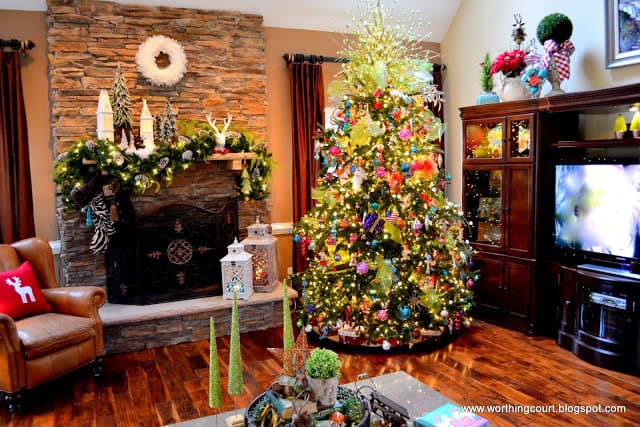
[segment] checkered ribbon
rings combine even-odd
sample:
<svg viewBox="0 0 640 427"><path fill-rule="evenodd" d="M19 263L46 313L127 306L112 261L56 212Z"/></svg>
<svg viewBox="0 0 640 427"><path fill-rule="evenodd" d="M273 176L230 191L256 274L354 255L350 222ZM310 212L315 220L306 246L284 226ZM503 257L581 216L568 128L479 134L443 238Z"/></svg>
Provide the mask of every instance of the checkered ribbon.
<svg viewBox="0 0 640 427"><path fill-rule="evenodd" d="M574 45L569 39L559 44L551 39L544 42L544 54L541 59L540 63L543 68L548 69L552 57L553 57L558 76L560 82L570 77L570 55L576 50Z"/></svg>

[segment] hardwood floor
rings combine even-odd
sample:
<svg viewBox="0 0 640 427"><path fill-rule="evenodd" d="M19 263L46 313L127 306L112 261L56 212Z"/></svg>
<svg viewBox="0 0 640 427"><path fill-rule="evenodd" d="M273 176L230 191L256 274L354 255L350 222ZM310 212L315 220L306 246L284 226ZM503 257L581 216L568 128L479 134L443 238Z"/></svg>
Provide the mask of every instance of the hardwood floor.
<svg viewBox="0 0 640 427"><path fill-rule="evenodd" d="M596 367L580 360L571 353L559 347L550 338L529 336L478 321L468 332L449 345L429 353L389 354L342 354L343 365L341 383L353 382L358 374L366 372L371 376L403 370L459 404L474 405L568 405L576 408L588 405L624 405L627 412L582 414L562 413L480 413L496 426L559 426L566 425L589 426L630 426L640 424L640 378ZM208 340L168 347L106 356L103 376L94 379L87 371L80 371L38 388L30 394L31 408L27 415L12 415L0 407L0 426L35 426L159 426L197 418L215 413L208 405ZM237 398L238 408L246 406L254 397L268 387L281 366L266 348L283 346L280 328L243 334L241 338L245 393ZM220 337L217 342L224 390L226 385L229 337ZM226 396L222 412L234 409L233 398Z"/></svg>

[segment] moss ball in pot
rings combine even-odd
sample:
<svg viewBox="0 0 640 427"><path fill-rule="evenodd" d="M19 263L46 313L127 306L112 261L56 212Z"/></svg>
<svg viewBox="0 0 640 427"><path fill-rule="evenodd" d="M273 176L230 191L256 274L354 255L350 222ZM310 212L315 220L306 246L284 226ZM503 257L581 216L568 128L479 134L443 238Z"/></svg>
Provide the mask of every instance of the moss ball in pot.
<svg viewBox="0 0 640 427"><path fill-rule="evenodd" d="M541 44L550 39L554 40L555 42L559 44L567 40L571 37L573 28L571 20L566 15L559 13L554 13L546 16L539 22L536 33L537 39Z"/></svg>

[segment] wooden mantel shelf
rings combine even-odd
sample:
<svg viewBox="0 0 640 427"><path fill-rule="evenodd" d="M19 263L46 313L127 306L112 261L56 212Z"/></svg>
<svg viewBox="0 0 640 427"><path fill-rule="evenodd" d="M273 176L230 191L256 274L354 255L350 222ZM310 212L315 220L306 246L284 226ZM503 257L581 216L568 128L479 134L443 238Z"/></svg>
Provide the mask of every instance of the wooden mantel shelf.
<svg viewBox="0 0 640 427"><path fill-rule="evenodd" d="M561 94L553 96L531 99L490 104L468 106L459 108L461 119L485 118L489 114L493 113L498 116L509 114L518 114L523 112L560 113L569 112L601 107L605 106L631 104L640 100L640 83L609 88Z"/></svg>
<svg viewBox="0 0 640 427"><path fill-rule="evenodd" d="M255 158L255 153L246 153L217 153L210 155L205 158L206 161L227 161L227 170L237 171L241 171L243 168L243 160L249 160ZM91 159L83 159L82 163L86 165L92 164L96 164L96 161Z"/></svg>
<svg viewBox="0 0 640 427"><path fill-rule="evenodd" d="M215 153L206 157L207 161L227 161L227 169L235 171L242 170L243 168L243 161L252 159L255 157L255 153Z"/></svg>

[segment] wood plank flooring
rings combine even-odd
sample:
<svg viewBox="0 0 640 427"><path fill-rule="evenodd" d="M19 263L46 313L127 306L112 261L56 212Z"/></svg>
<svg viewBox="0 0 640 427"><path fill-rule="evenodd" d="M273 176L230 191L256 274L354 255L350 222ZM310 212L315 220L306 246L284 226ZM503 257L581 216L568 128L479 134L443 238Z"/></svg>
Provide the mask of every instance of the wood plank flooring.
<svg viewBox="0 0 640 427"><path fill-rule="evenodd" d="M571 353L557 346L551 338L532 337L483 322L477 322L470 330L451 344L429 353L385 354L369 354L343 353L342 383L354 382L359 373L366 372L371 376L403 370L459 404L474 405L568 405L574 409L590 405L624 405L627 412L582 414L566 413L480 413L496 426L631 426L640 424L640 378L596 367L578 359ZM208 340L167 347L106 356L103 376L96 378L82 370L40 387L30 394L31 408L27 415L12 415L0 407L0 425L13 427L82 426L116 427L145 426L153 427L202 417L216 412L208 407ZM269 386L280 367L279 363L265 348L282 346L281 328L243 334L241 338L245 393L237 398L237 407L242 408ZM229 337L220 337L217 341L223 388L226 391ZM224 406L218 412L224 412L234 409L234 399L225 394Z"/></svg>

